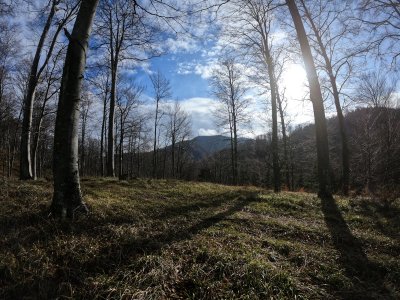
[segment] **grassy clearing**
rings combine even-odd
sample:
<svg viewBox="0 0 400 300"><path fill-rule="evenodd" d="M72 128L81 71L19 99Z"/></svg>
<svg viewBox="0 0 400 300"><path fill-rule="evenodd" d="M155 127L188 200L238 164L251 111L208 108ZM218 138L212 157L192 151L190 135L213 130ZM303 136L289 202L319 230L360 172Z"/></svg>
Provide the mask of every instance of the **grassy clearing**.
<svg viewBox="0 0 400 300"><path fill-rule="evenodd" d="M396 201L390 209L373 200L365 198L337 198L335 202L329 201L321 202L313 194L285 192L279 195L251 187L232 187L203 183L188 183L176 181L147 180L119 181L108 179L86 179L82 181L85 198L91 208L89 217L80 217L72 223L56 221L48 218L47 211L51 197L51 184L43 181L24 183L13 181L0 183L0 233L1 237L0 258L0 298L13 299L33 298L88 299L336 299L395 299L400 297L400 203Z"/></svg>

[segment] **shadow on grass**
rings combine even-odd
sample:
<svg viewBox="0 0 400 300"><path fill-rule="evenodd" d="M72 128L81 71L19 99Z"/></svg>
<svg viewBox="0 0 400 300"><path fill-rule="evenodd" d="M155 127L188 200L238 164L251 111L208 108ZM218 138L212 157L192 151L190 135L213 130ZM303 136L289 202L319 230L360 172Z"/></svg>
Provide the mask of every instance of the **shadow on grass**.
<svg viewBox="0 0 400 300"><path fill-rule="evenodd" d="M85 262L85 267L88 271L93 268L103 272L112 272L112 266L119 267L124 264L129 264L130 260L136 256L145 254L148 255L155 253L161 250L165 247L177 242L190 239L201 231L210 227L225 219L236 212L241 211L246 205L258 200L257 196L253 193L239 195L234 198L225 198L225 201L220 201L212 202L214 205L207 205L208 208L214 208L221 207L227 202L231 203L228 208L216 214L209 212L201 217L197 216L191 219L198 221L193 223L189 221L185 223L171 225L168 229L158 233L149 235L147 231L139 232L136 237L129 237L111 248L107 246L100 250L98 255L91 261ZM180 209L180 216L186 216L190 221L191 211L195 206L189 205L186 211ZM163 218L167 216L174 216L175 212L171 214L167 213L159 216ZM114 259L118 256L118 260ZM168 221L168 218L163 220Z"/></svg>
<svg viewBox="0 0 400 300"><path fill-rule="evenodd" d="M18 299L30 295L35 295L39 298L55 298L63 293L57 289L65 282L70 283L77 288L78 293L85 292L85 295L74 295L79 298L89 296L91 291L85 291L85 277L95 277L100 274L115 274L121 268L135 268L140 271L140 258L146 255L154 254L176 242L187 240L233 214L252 202L258 200L257 194L248 192L238 192L236 193L225 193L218 195L209 195L208 199L202 197L195 202L173 208L168 206L148 213L148 224L163 225L158 228L142 227L136 222L135 217L124 216L98 219L94 216L80 219L72 226L67 223L58 223L53 220L45 221L45 211L41 209L31 214L25 214L16 218L1 218L0 225L4 226L0 231L8 232L13 237L0 243L4 247L8 249L15 247L15 243L28 250L33 244L43 242L42 246L50 245L51 241L60 236L64 237L71 236L75 238L81 235L89 237L104 239L104 243L93 256L88 256L83 260L68 250L51 254L51 262L58 267L54 273L43 276L36 276L16 281L12 274L8 274L0 281L9 287L0 293L0 297ZM144 228L136 233L132 233L128 230L116 236L111 225L126 225L132 228ZM15 236L11 233L14 229L23 231ZM22 238L22 236L27 232L28 236Z"/></svg>
<svg viewBox="0 0 400 300"><path fill-rule="evenodd" d="M381 233L390 238L398 240L400 243L400 209L397 207L388 203L383 203L376 199L363 199L360 204L361 208L361 213L365 216L369 218L375 225L376 229L378 229Z"/></svg>
<svg viewBox="0 0 400 300"><path fill-rule="evenodd" d="M339 262L345 270L347 276L351 282L351 287L343 291L337 291L340 295L346 299L373 299L376 295L380 295L386 299L390 299L390 293L383 285L383 279L386 273L382 267L376 265L369 261L363 250L361 242L353 235L335 201L332 197L326 197L321 200L324 217L326 225L332 237L332 241L340 256Z"/></svg>

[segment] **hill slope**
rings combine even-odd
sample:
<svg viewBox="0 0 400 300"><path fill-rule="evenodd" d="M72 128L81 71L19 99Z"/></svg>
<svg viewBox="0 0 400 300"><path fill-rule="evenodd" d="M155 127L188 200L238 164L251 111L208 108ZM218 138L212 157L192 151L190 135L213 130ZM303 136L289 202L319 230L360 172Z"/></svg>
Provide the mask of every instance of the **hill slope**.
<svg viewBox="0 0 400 300"><path fill-rule="evenodd" d="M72 224L54 221L46 216L51 194L51 184L46 182L0 182L0 198L2 205L0 215L0 299L38 298L133 299L294 299L381 298L394 299L400 297L399 222L400 203L396 202L390 210L385 209L377 202L367 198L337 199L338 207L331 201L320 202L313 194L297 193L284 193L276 195L264 190L248 187L232 187L202 183L188 183L176 181L116 181L108 179L88 179L83 181L83 192L92 212L89 216L77 218Z"/></svg>
<svg viewBox="0 0 400 300"><path fill-rule="evenodd" d="M226 136L218 135L213 136L199 136L192 139L193 140L183 142L190 156L196 161L201 160L222 150L227 149L231 147L230 142L230 138ZM238 138L238 143L242 144L252 140L247 138Z"/></svg>

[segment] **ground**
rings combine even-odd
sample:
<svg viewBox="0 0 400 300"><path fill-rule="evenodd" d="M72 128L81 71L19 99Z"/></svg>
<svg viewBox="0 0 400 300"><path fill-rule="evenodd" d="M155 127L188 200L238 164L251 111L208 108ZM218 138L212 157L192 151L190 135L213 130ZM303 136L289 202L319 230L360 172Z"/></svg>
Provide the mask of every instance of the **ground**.
<svg viewBox="0 0 400 300"><path fill-rule="evenodd" d="M266 190L252 187L231 187L205 183L153 180L118 181L111 179L83 179L82 184L84 197L91 209L89 216L79 216L72 223L53 219L47 215L52 191L51 182L41 181L34 182L0 181L0 299L45 299L49 298L70 299L309 299L400 299L400 200L389 204L369 198L340 198L320 200L313 194L284 192L278 195Z"/></svg>

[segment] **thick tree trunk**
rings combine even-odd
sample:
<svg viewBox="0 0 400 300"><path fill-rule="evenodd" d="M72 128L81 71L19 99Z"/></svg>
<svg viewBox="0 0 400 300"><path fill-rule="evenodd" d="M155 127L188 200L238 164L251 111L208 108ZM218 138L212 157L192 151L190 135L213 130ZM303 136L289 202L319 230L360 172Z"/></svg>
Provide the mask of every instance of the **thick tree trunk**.
<svg viewBox="0 0 400 300"><path fill-rule="evenodd" d="M329 170L330 166L329 157L329 152L327 131L325 114L322 95L314 60L312 56L311 50L304 27L303 23L298 10L295 0L285 0L288 6L295 26L302 53L310 89L310 97L312 102L314 114L316 133L317 160L318 164L318 175L319 187L318 196L321 198L331 196Z"/></svg>
<svg viewBox="0 0 400 300"><path fill-rule="evenodd" d="M32 173L31 154L31 133L34 98L39 77L38 70L40 58L44 43L50 28L51 23L55 13L57 1L52 1L52 6L41 35L31 67L29 76L29 80L26 95L24 101L24 109L21 135L20 158L20 179L23 180L33 179Z"/></svg>
<svg viewBox="0 0 400 300"><path fill-rule="evenodd" d="M350 178L350 167L348 141L342 108L340 103L339 92L331 61L328 56L325 45L324 44L320 32L316 26L308 9L303 0L301 0L304 9L307 17L310 22L312 28L315 35L324 60L327 73L328 73L332 89L338 120L341 139L342 145L342 191L344 195L348 195L349 190Z"/></svg>
<svg viewBox="0 0 400 300"><path fill-rule="evenodd" d="M79 210L87 212L87 208L83 201L80 186L78 163L78 135L79 113L79 105L81 94L81 87L85 69L86 61L86 54L92 23L96 10L98 0L83 0L80 7L71 36L66 32L69 39L69 43L64 66L57 112L54 139L53 169L54 183L54 191L51 209L53 215L59 217L64 217L73 218L74 214Z"/></svg>

